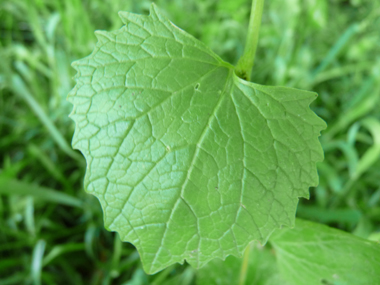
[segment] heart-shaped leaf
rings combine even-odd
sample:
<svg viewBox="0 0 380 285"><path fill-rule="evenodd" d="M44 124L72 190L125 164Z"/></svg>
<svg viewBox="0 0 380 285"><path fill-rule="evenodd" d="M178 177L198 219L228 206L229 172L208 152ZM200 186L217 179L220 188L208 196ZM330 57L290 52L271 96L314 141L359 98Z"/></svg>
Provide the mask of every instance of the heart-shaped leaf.
<svg viewBox="0 0 380 285"><path fill-rule="evenodd" d="M83 153L87 161L85 189L99 198L104 212L105 226L112 231L117 231L123 240L133 243L139 251L145 270L149 273L154 273L174 263L186 260L195 267L200 267L213 258L224 258L231 254L239 256L250 241L257 240L264 243L275 229L283 225L293 226L298 197L308 197L308 188L319 183L315 163L324 159L318 136L326 124L309 109L309 104L316 98L316 94L289 88L264 86L244 81L235 75L233 66L223 61L203 44L171 23L152 5L150 17L122 12L120 16L125 24L119 31L96 33L99 41L91 55L72 64L77 70L77 84L68 97L74 106L71 116L77 125L72 145Z"/></svg>

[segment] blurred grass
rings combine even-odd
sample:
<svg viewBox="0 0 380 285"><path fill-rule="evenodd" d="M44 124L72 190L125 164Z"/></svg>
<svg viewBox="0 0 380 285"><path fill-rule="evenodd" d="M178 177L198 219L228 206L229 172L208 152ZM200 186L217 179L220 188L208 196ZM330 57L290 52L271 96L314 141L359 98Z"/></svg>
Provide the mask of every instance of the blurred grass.
<svg viewBox="0 0 380 285"><path fill-rule="evenodd" d="M95 198L84 193L82 183L86 163L81 155L71 149L70 144L74 125L68 117L72 107L64 99L73 86L71 62L90 53L96 41L93 31L97 29L116 29L122 26L116 12L124 10L147 14L151 1L143 0L104 1L98 0L1 0L0 5L0 239L0 284L192 284L196 279L196 271L189 267L175 265L153 276L147 276L142 270L137 253L131 245L121 243L116 234L104 231L101 210ZM285 1L266 1L257 57L253 74L255 82L271 85L284 85L317 91L320 95L312 107L329 125L321 139L325 152L325 161L319 165L320 185L311 191L311 200L301 200L298 216L328 224L367 238L379 240L380 216L380 2L369 0L293 0ZM179 26L203 41L226 60L235 64L243 50L250 4L249 0L157 0L157 5Z"/></svg>

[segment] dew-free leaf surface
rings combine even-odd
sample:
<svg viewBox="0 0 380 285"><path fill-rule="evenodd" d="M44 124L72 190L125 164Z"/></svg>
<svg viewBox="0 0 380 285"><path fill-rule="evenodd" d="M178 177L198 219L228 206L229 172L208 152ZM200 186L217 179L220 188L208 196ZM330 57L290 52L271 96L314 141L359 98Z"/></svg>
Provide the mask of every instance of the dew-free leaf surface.
<svg viewBox="0 0 380 285"><path fill-rule="evenodd" d="M248 248L250 251L245 273L242 273L242 270L244 259L233 256L227 257L225 261L218 259L213 260L197 271L197 285L208 285L212 284L223 285L235 285L239 284L250 285L290 285L280 276L274 251L266 246L262 247L255 243Z"/></svg>
<svg viewBox="0 0 380 285"><path fill-rule="evenodd" d="M328 285L339 284L378 284L380 281L380 244L354 236L354 235L320 224L297 219L295 228L277 231L271 236L270 241L276 252L277 261L281 275L285 278L292 284L298 285L308 284L313 285L324 284Z"/></svg>
<svg viewBox="0 0 380 285"><path fill-rule="evenodd" d="M319 183L315 164L324 157L317 137L326 124L309 109L309 104L316 98L316 94L289 88L264 86L244 81L235 76L233 66L223 61L203 44L171 23L152 5L150 16L120 12L124 25L119 31L96 33L99 41L91 55L72 64L77 70L77 84L67 99L75 106L71 116L77 125L72 145L83 153L87 161L85 189L98 197L104 211L105 226L110 230L118 232L123 240L133 243L139 251L145 270L149 273L154 273L176 262L182 263L185 258L192 266L199 267L216 257L224 259L229 254L239 256L251 240L265 242L272 231L282 225L293 225L298 197L308 197L308 188Z"/></svg>

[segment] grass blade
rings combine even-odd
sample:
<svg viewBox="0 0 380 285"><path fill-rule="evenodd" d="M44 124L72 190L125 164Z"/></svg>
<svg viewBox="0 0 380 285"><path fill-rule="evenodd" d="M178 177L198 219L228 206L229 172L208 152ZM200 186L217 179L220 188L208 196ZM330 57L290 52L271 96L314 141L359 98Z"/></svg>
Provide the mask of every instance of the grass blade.
<svg viewBox="0 0 380 285"><path fill-rule="evenodd" d="M57 203L69 206L78 207L82 207L82 201L72 196L59 192L56 190L51 189L19 181L2 177L0 177L0 194L7 195L28 195L40 200L42 200Z"/></svg>

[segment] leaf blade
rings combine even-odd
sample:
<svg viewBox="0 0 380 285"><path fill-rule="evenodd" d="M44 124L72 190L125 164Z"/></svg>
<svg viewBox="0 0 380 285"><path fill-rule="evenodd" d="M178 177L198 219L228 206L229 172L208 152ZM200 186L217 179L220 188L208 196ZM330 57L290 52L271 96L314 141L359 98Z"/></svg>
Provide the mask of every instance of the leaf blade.
<svg viewBox="0 0 380 285"><path fill-rule="evenodd" d="M276 251L278 266L283 277L293 284L376 284L380 279L380 244L360 238L348 233L316 223L297 219L295 228L277 231L271 236L270 241Z"/></svg>
<svg viewBox="0 0 380 285"><path fill-rule="evenodd" d="M324 157L318 139L319 131L326 126L308 107L315 94L288 88L268 87L242 81L233 72L233 67L224 62L202 43L173 25L152 6L150 16L142 16L124 12L120 14L125 24L119 31L96 33L99 41L92 55L73 64L78 71L77 84L67 99L75 106L71 116L77 124L72 145L84 154L88 166L85 179L85 189L99 198L104 212L105 226L110 230L119 232L122 239L131 242L137 247L147 272L154 273L173 263L186 261L198 268L217 256L223 259L228 255L240 255L251 240L265 242L273 230L282 224L293 225L298 196L308 197L308 187L317 184L318 180L315 163ZM283 143L281 159L283 173L279 169L278 155L274 148L275 140ZM306 133L310 142L298 143ZM295 118L288 117L292 109L298 111ZM293 128L289 136L281 127ZM287 162L292 152L292 163ZM293 180L286 181L289 174ZM297 182L296 188L289 185Z"/></svg>

